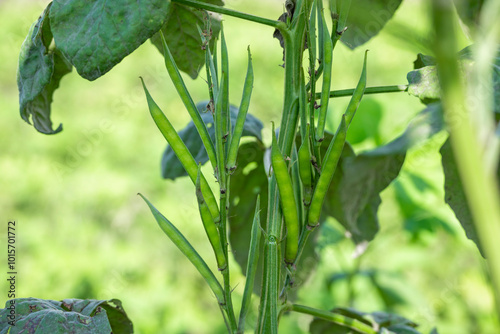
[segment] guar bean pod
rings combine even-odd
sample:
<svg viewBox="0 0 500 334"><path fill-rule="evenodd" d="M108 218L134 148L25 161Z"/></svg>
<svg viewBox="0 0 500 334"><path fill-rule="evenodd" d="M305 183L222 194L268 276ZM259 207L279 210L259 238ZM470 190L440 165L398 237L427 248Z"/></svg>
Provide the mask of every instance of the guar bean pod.
<svg viewBox="0 0 500 334"><path fill-rule="evenodd" d="M328 107L331 82L331 77L333 57L333 44L331 40L325 20L322 12L321 19L323 38L324 43L323 48L322 62L323 66L323 79L321 97L321 104L318 117L318 122L316 130L316 141L321 142L324 137L324 132Z"/></svg>
<svg viewBox="0 0 500 334"><path fill-rule="evenodd" d="M227 260L224 253L218 231L213 218L208 207L201 190L201 179L202 175L201 170L201 165L199 165L198 170L196 182L196 195L198 203L200 214L206 233L214 252L219 270L220 271L224 270L227 266Z"/></svg>
<svg viewBox="0 0 500 334"><path fill-rule="evenodd" d="M289 264L293 263L297 254L299 235L299 228L300 224L294 192L291 180L286 163L283 156L278 147L274 130L274 124L273 124L271 156L271 162L276 179L279 191L281 201L281 205L286 227L286 239L285 262Z"/></svg>
<svg viewBox="0 0 500 334"><path fill-rule="evenodd" d="M311 160L311 154L309 140L309 124L307 124L305 137L302 137L302 143L298 151L298 155L299 173L300 177L303 187L303 203L305 206L309 206L311 202L312 195L313 189L312 179Z"/></svg>
<svg viewBox="0 0 500 334"><path fill-rule="evenodd" d="M162 34L161 34L163 42L165 65L173 83L191 118L198 132L209 157L209 159L214 169L217 165L215 149L205 124L202 119L200 114L186 87L178 69L174 59Z"/></svg>
<svg viewBox="0 0 500 334"><path fill-rule="evenodd" d="M215 276L206 263L177 228L154 207L142 194L139 194L147 204L160 227L169 238L176 246L189 260L197 269L208 284L215 295L220 305L225 303L224 293L222 288Z"/></svg>
<svg viewBox="0 0 500 334"><path fill-rule="evenodd" d="M345 116L343 116L341 122L333 139L330 144L324 159L321 173L315 188L314 191L309 210L308 226L313 227L318 225L323 204L328 188L331 182L339 161L345 142L347 130Z"/></svg>
<svg viewBox="0 0 500 334"><path fill-rule="evenodd" d="M345 112L346 123L348 128L358 108L365 91L367 79L366 69L367 65L367 54L368 50L366 50L365 53L363 67L361 75L357 85Z"/></svg>
<svg viewBox="0 0 500 334"><path fill-rule="evenodd" d="M196 184L198 169L197 165L193 157L184 143L170 122L148 92L146 87L142 78L141 79L144 90L146 94L149 110L152 117L158 128L173 150L194 184ZM215 221L219 221L219 209L215 197L210 188L204 176L202 174L201 185L201 189L211 213Z"/></svg>
<svg viewBox="0 0 500 334"><path fill-rule="evenodd" d="M232 135L231 140L227 161L226 169L231 172L236 169L236 161L240 140L243 132L245 119L248 111L253 88L254 77L253 70L250 48L248 46L248 65L247 72L244 85L242 97L234 130Z"/></svg>

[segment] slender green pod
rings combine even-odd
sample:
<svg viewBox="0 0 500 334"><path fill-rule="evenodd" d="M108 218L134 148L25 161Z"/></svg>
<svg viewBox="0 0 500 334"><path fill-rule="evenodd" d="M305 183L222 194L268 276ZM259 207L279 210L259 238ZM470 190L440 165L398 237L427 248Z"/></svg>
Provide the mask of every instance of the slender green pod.
<svg viewBox="0 0 500 334"><path fill-rule="evenodd" d="M336 6L337 8L337 12L339 16L338 18L338 22L336 31L339 35L340 34L346 29L346 22L349 12L351 4L351 0L337 0Z"/></svg>
<svg viewBox="0 0 500 334"><path fill-rule="evenodd" d="M312 195L313 189L312 179L313 177L311 167L311 153L309 141L309 124L307 124L305 136L302 137L302 143L298 151L298 157L299 173L300 177L303 187L303 203L305 206L309 206L311 202Z"/></svg>
<svg viewBox="0 0 500 334"><path fill-rule="evenodd" d="M323 67L323 77L321 97L321 103L318 118L318 122L316 130L316 141L321 142L324 138L324 133L327 114L331 82L331 78L333 57L333 44L331 40L325 20L321 12L321 20L320 24L322 24L323 40L324 40L323 49L322 61Z"/></svg>
<svg viewBox="0 0 500 334"><path fill-rule="evenodd" d="M367 77L366 71L367 63L367 56L368 50L366 50L365 53L363 67L361 75L350 101L344 115L345 115L347 127L348 128L358 108L365 91L366 87Z"/></svg>
<svg viewBox="0 0 500 334"><path fill-rule="evenodd" d="M289 264L293 263L297 253L299 234L299 228L300 224L294 192L290 176L288 172L287 165L279 148L274 133L274 123L273 128L271 155L271 162L278 186L280 196L283 215L285 220L286 232L286 239L285 262Z"/></svg>
<svg viewBox="0 0 500 334"><path fill-rule="evenodd" d="M224 169L225 163L225 154L223 145L224 127L223 103L224 97L224 86L226 85L224 77L222 77L219 92L215 102L215 112L214 119L216 139L215 142L216 146L217 158L217 172L219 185L221 189L221 192L226 190L225 187L226 174Z"/></svg>
<svg viewBox="0 0 500 334"><path fill-rule="evenodd" d="M345 142L347 129L345 117L344 115L341 122L333 139L330 144L324 159L320 177L319 178L314 191L309 210L308 224L310 227L314 227L318 225L323 204L328 188L329 187L341 156Z"/></svg>
<svg viewBox="0 0 500 334"><path fill-rule="evenodd" d="M248 258L246 272L246 281L243 296L241 309L239 317L238 330L237 334L243 334L244 330L246 317L251 306L251 300L253 289L259 258L259 251L261 234L260 215L260 195L258 195L256 205L253 222L252 225Z"/></svg>
<svg viewBox="0 0 500 334"><path fill-rule="evenodd" d="M308 123L309 113L308 114L307 93L305 87L305 75L302 67L301 69L300 78L299 103L300 130L301 136L305 136L306 131L306 127Z"/></svg>
<svg viewBox="0 0 500 334"><path fill-rule="evenodd" d="M278 283L277 281L272 284L268 284L264 283L264 286L271 288L265 290L263 313L263 317L261 319L262 323L259 323L259 333L264 334L277 334L278 322ZM272 235L268 235L266 242L266 260L268 263L267 267L271 272L265 278L274 277L278 278L279 269L280 265L277 261L279 252L277 238Z"/></svg>
<svg viewBox="0 0 500 334"><path fill-rule="evenodd" d="M205 65L207 78L207 82L209 89L209 93L211 101L214 101L218 93L218 88L217 73L216 73L212 57L210 50L209 41L206 37L208 33L204 33L199 26L197 26L199 33L201 37L203 46L205 49ZM209 28L210 30L209 21L208 19L206 28L208 32Z"/></svg>
<svg viewBox="0 0 500 334"><path fill-rule="evenodd" d="M224 140L231 132L231 125L229 103L229 71L228 52L223 28L223 24L221 21L221 72L221 80L224 80L225 85L220 87L223 91L222 108L222 128L224 135ZM224 165L220 165L222 170Z"/></svg>
<svg viewBox="0 0 500 334"><path fill-rule="evenodd" d="M223 249L218 231L213 218L208 207L201 190L201 181L202 177L201 168L201 164L199 164L196 182L196 195L198 203L200 214L206 233L214 252L216 259L219 271L224 270L227 266L227 260L225 255Z"/></svg>
<svg viewBox="0 0 500 334"><path fill-rule="evenodd" d="M233 172L236 168L236 161L240 140L243 132L245 119L248 111L253 88L254 77L250 47L248 47L248 63L247 72L244 85L242 97L234 130L231 139L226 168L229 172Z"/></svg>
<svg viewBox="0 0 500 334"><path fill-rule="evenodd" d="M147 99L149 110L152 117L158 128L173 150L194 184L196 184L198 169L197 165L193 157L184 143L170 122L151 96L144 83L143 79L141 78L142 83ZM201 185L201 189L202 191L213 218L217 221L219 220L219 209L215 197L210 188L204 176L202 174Z"/></svg>
<svg viewBox="0 0 500 334"><path fill-rule="evenodd" d="M217 165L215 150L207 129L205 124L202 119L198 110L187 89L173 57L164 38L163 34L161 34L163 43L165 64L172 81L180 97L189 113L198 132L209 157L209 159L214 169Z"/></svg>
<svg viewBox="0 0 500 334"><path fill-rule="evenodd" d="M147 204L160 227L169 238L176 246L189 260L197 269L208 284L215 295L220 305L225 305L224 293L222 288L215 276L206 263L178 229L153 206L142 194L139 194Z"/></svg>

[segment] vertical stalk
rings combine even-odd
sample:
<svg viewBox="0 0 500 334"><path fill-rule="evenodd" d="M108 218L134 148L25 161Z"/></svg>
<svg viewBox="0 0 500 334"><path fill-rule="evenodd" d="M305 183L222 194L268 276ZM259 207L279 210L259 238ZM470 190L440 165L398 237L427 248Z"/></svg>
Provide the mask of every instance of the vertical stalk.
<svg viewBox="0 0 500 334"><path fill-rule="evenodd" d="M498 181L493 171L487 167L485 156L479 141L478 131L474 128L470 113L466 108L464 83L458 65L456 50L456 40L453 23L454 13L453 2L449 0L433 1L433 18L437 41L435 46L438 68L438 72L442 93L442 99L450 133L450 138L456 162L473 219L476 228L488 262L497 304L497 311L500 315L500 244L497 239L500 234L500 196L498 188Z"/></svg>
<svg viewBox="0 0 500 334"><path fill-rule="evenodd" d="M285 66L285 80L283 110L278 140L280 151L286 156L290 156L294 141L298 123L299 99L300 93L301 63L304 44L306 22L308 18L307 8L310 8L311 0L296 1L295 15L300 15L293 19L293 27L279 28L284 38ZM282 216L279 204L279 193L274 173L270 177L268 189L269 193L267 227L267 235L265 247L264 275L258 326L258 333L277 333L278 321L278 297L280 273L282 263L281 258L280 241L283 236Z"/></svg>

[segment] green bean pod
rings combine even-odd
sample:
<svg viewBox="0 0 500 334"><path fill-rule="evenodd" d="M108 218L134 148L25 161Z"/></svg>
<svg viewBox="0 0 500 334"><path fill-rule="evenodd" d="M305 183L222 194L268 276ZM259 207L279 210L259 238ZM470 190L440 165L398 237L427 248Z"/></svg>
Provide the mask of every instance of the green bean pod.
<svg viewBox="0 0 500 334"><path fill-rule="evenodd" d="M205 124L202 119L198 110L187 89L178 69L174 59L162 34L161 34L163 43L165 64L172 81L192 120L198 132L209 157L209 159L214 169L217 165L215 150L214 146L211 140Z"/></svg>
<svg viewBox="0 0 500 334"><path fill-rule="evenodd" d="M160 227L169 238L176 246L189 260L197 269L208 284L215 295L220 305L225 303L224 293L222 288L215 276L206 263L177 228L154 207L142 194L139 194L147 204Z"/></svg>
<svg viewBox="0 0 500 334"><path fill-rule="evenodd" d="M327 25L322 13L321 15L323 38L324 43L322 59L323 69L323 77L321 97L321 104L318 117L318 122L316 130L316 141L321 142L324 138L324 132L325 126L328 107L331 82L331 78L333 57L333 44L328 31Z"/></svg>
<svg viewBox="0 0 500 334"><path fill-rule="evenodd" d="M218 231L216 227L215 222L205 201L203 194L201 190L201 180L202 176L201 169L201 164L199 164L196 182L196 195L198 203L200 214L206 233L214 252L216 259L219 271L224 270L227 266L227 260L224 253Z"/></svg>
<svg viewBox="0 0 500 334"><path fill-rule="evenodd" d="M302 139L302 143L298 151L298 155L299 173L300 177L303 187L303 203L306 207L310 205L313 191L311 163L311 154L309 140L309 124L307 124L306 131L306 135Z"/></svg>
<svg viewBox="0 0 500 334"><path fill-rule="evenodd" d="M287 166L282 154L279 149L274 132L274 124L273 124L271 156L271 162L276 179L279 191L281 202L283 215L285 220L286 231L286 241L285 262L289 264L293 263L297 254L298 249L299 229L300 224L294 192Z"/></svg>
<svg viewBox="0 0 500 334"><path fill-rule="evenodd" d="M254 215L251 232L249 249L246 272L246 281L242 301L242 305L239 318L238 329L238 333L243 333L244 329L246 316L251 307L251 298L253 293L253 289L259 258L259 251L261 234L260 217L260 195L258 195Z"/></svg>
<svg viewBox="0 0 500 334"><path fill-rule="evenodd" d="M334 137L329 146L324 159L320 177L319 178L314 191L309 210L308 224L310 227L314 227L318 225L323 204L326 194L331 182L338 164L345 142L347 129L345 117L344 115L340 124Z"/></svg>
<svg viewBox="0 0 500 334"><path fill-rule="evenodd" d="M236 169L236 161L240 140L243 132L245 119L248 111L253 88L254 76L253 71L252 60L250 51L250 47L248 47L248 65L247 72L244 85L242 97L234 130L231 139L229 151L227 161L226 169L231 172Z"/></svg>
<svg viewBox="0 0 500 334"><path fill-rule="evenodd" d="M230 88L229 79L229 73L228 52L224 32L223 24L221 21L221 72L221 81L223 78L225 85L220 87L223 89L222 112L222 127L224 134L225 139L231 132L230 108L229 107L229 86ZM224 165L221 165L222 170Z"/></svg>
<svg viewBox="0 0 500 334"><path fill-rule="evenodd" d="M152 98L147 89L142 78L141 77L142 84L145 91L150 112L153 119L160 131L171 147L191 179L194 185L196 183L198 168L196 162L186 146L170 122L159 107ZM202 174L201 184L201 188L205 199L212 215L215 221L219 221L219 209L215 197L210 188L204 176Z"/></svg>
<svg viewBox="0 0 500 334"><path fill-rule="evenodd" d="M358 108L365 91L367 79L366 69L367 65L367 54L368 50L366 50L365 53L363 67L361 75L357 85L349 103L344 115L345 115L347 127L348 128Z"/></svg>

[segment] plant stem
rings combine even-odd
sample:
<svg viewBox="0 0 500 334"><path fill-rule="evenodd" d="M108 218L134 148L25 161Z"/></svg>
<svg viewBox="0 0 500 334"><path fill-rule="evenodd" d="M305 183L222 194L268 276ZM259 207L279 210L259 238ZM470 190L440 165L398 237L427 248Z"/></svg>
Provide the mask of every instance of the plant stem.
<svg viewBox="0 0 500 334"><path fill-rule="evenodd" d="M358 333L375 334L378 332L368 325L356 319L351 318L338 314L301 305L293 304L288 308L292 311L311 315L315 317L323 319L353 330Z"/></svg>
<svg viewBox="0 0 500 334"><path fill-rule="evenodd" d="M172 2L181 4L196 8L204 9L210 11L235 17L254 22L266 25L271 26L278 29L283 27L284 23L276 20L272 20L249 14L237 11L219 6L194 0L171 0Z"/></svg>
<svg viewBox="0 0 500 334"><path fill-rule="evenodd" d="M408 85L391 85L389 86L381 86L367 87L364 93L365 95L370 94L392 93L399 92L406 92L408 89ZM338 90L330 91L330 98L334 98L352 96L355 90L356 89L346 89L342 90ZM320 93L315 93L315 100L320 99L321 95Z"/></svg>
<svg viewBox="0 0 500 334"><path fill-rule="evenodd" d="M470 116L470 112L466 107L464 82L458 64L456 52L456 38L454 32L455 11L451 0L442 0L433 2L433 18L436 35L435 49L444 110L450 133L450 140L461 179L477 232L488 262L497 304L497 311L500 315L500 244L497 239L500 234L500 197L497 178L494 171L487 167L483 149L479 141L479 135L475 129Z"/></svg>

